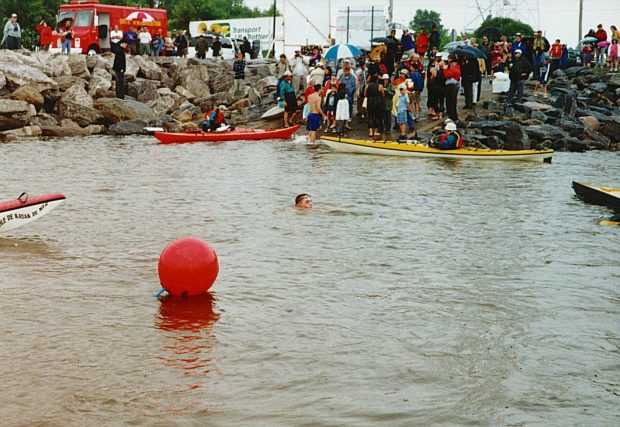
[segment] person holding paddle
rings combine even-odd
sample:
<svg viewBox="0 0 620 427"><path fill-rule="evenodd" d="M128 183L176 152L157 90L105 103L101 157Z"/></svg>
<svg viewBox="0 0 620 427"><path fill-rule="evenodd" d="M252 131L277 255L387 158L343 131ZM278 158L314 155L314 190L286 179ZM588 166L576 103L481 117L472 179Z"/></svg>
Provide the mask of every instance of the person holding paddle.
<svg viewBox="0 0 620 427"><path fill-rule="evenodd" d="M227 107L225 105L221 105L216 108L208 110L205 114L205 120L201 123L201 127L204 132L223 131L229 127L225 119L223 111L227 111Z"/></svg>

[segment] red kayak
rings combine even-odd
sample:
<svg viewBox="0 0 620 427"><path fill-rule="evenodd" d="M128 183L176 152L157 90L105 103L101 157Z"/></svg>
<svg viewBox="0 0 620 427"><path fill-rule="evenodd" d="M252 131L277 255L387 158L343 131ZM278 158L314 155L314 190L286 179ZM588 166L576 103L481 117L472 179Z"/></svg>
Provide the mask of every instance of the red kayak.
<svg viewBox="0 0 620 427"><path fill-rule="evenodd" d="M27 224L43 216L63 202L66 198L63 194L57 193L46 195L29 197L26 193L22 193L17 199L13 200L0 201L0 231L6 231L14 229Z"/></svg>
<svg viewBox="0 0 620 427"><path fill-rule="evenodd" d="M158 139L160 144L182 143L193 142L215 142L224 141L247 140L282 139L288 139L301 127L297 125L288 128L270 129L231 128L221 132L217 131L211 132L196 131L176 133L162 132L155 132L154 136Z"/></svg>

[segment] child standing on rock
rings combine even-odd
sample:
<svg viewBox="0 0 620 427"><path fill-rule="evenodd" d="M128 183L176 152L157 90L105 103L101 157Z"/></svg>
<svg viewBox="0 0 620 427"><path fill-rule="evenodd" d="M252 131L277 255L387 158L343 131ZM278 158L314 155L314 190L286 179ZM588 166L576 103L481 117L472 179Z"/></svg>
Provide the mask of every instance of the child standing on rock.
<svg viewBox="0 0 620 427"><path fill-rule="evenodd" d="M539 78L535 85L534 90L534 95L538 95L537 91L540 86L542 86L543 93L543 97L548 97L547 92L548 80L551 69L550 60L549 56L546 56L543 63L539 66Z"/></svg>

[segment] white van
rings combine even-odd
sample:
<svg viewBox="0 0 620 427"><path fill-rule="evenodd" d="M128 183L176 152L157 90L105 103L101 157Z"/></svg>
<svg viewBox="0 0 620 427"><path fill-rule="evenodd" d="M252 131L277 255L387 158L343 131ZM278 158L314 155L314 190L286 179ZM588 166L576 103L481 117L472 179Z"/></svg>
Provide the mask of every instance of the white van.
<svg viewBox="0 0 620 427"><path fill-rule="evenodd" d="M209 46L209 48L206 54L206 58L213 58L213 52L211 47L212 43L216 36L218 36L222 45L221 54L221 58L228 60L235 59L236 52L238 52L239 48L237 43L235 40L228 37L222 36L216 33L206 32L204 36ZM195 57L195 46L196 42L199 38L199 36L190 38L190 45L188 49L188 57Z"/></svg>

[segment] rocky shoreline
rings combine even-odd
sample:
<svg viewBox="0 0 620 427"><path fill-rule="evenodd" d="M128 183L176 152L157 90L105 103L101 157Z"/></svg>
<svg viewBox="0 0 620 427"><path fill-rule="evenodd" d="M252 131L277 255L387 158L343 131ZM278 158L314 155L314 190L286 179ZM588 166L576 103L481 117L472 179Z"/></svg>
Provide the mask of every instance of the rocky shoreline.
<svg viewBox="0 0 620 427"><path fill-rule="evenodd" d="M113 54L106 54L93 56L52 54L45 52L14 51L2 50L0 54L0 141L24 137L64 137L103 134L119 135L142 134L145 126L160 127L172 132L197 129L205 111L212 106L223 104L229 106L228 121L234 125L255 125L264 111L272 105L276 82L274 60L264 59L249 61L246 70L246 86L242 96L234 96L232 63L224 60L204 60L192 58L127 56L127 96L124 101L114 98ZM549 86L550 98L535 97L529 89L523 103L509 106L504 103L504 97L497 94L472 110L461 110L459 127L463 130L467 143L491 148L522 149L550 147L561 151L620 150L620 74L603 74L591 69L575 67L555 72ZM280 127L280 120L260 124L269 127ZM431 136L422 130L417 133L420 140ZM429 131L432 126L421 126Z"/></svg>
<svg viewBox="0 0 620 427"><path fill-rule="evenodd" d="M235 125L256 121L272 102L277 80L275 76L275 60L251 60L246 68L246 86L242 96L234 96L231 88L233 79L232 63L222 60L203 60L191 58L127 56L126 100L116 99L112 67L114 56L110 54L91 56L50 54L46 52L37 52L0 50L0 139L12 139L20 137L63 137L99 134L126 135L144 133L144 126L162 127L171 132L197 129L204 113L210 106L224 104L230 108L228 122Z"/></svg>

